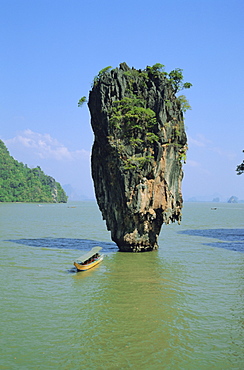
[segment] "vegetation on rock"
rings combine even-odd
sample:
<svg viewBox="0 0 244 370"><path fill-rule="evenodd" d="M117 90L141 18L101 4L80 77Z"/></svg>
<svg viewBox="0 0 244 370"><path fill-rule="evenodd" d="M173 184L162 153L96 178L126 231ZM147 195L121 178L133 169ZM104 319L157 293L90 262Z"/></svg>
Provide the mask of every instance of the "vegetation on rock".
<svg viewBox="0 0 244 370"><path fill-rule="evenodd" d="M100 79L105 73L110 71L112 67L110 66L108 66L99 71L98 75L95 76L93 81L93 85L97 84Z"/></svg>
<svg viewBox="0 0 244 370"><path fill-rule="evenodd" d="M153 76L153 79L164 79L170 86L175 94L183 89L189 88L193 85L188 82L183 83L183 70L178 68L169 73L165 72L163 64L158 63L150 67L148 65L144 71L133 69L127 70L123 73L126 77L128 85L125 95L122 99L113 101L109 111L109 119L112 129L108 137L112 146L116 147L124 163L124 169L130 169L140 167L154 159L153 155L148 155L146 148L152 144L160 141L157 127L157 119L155 111L148 107L146 99L142 94L150 85L149 81ZM178 103L182 112L185 113L191 107L184 94L174 98L176 104ZM183 121L174 125L170 124L174 130L175 136L174 145L178 147L177 139L180 135L182 129L184 126ZM179 160L186 163L186 148L179 151ZM96 84L105 73L110 71L112 67L106 67L96 77ZM145 150L144 161L136 158L137 154L143 147ZM172 108L174 101L165 98L165 104L168 108ZM131 145L134 149L129 156L126 145Z"/></svg>
<svg viewBox="0 0 244 370"><path fill-rule="evenodd" d="M67 203L67 196L59 183L55 181L52 177L45 175L39 166L32 169L14 159L9 153L4 143L0 139L0 202L17 202L60 203Z"/></svg>
<svg viewBox="0 0 244 370"><path fill-rule="evenodd" d="M82 107L85 102L87 102L86 98L84 95L83 97L79 99L78 103L78 107Z"/></svg>

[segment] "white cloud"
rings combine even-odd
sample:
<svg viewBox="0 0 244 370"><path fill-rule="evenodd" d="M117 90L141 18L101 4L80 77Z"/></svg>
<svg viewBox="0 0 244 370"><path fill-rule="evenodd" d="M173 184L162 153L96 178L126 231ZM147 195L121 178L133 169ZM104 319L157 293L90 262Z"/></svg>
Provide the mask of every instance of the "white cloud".
<svg viewBox="0 0 244 370"><path fill-rule="evenodd" d="M11 155L18 161L28 165L31 168L38 166L48 175L54 177L56 181L60 182L62 185L69 184L83 194L89 197L93 197L93 188L90 171L90 152L83 149L73 150L67 147L49 134L36 133L29 129L18 133L15 137L8 139L1 138L4 142Z"/></svg>
<svg viewBox="0 0 244 370"><path fill-rule="evenodd" d="M219 147L215 147L211 148L212 151L220 156L224 158L226 158L226 159L231 161L237 157L235 153L232 151L227 149L223 149Z"/></svg>
<svg viewBox="0 0 244 370"><path fill-rule="evenodd" d="M32 130L28 129L16 135L13 139L4 140L9 150L14 149L19 149L31 151L33 154L42 159L54 159L58 161L64 161L62 160L71 161L84 157L89 158L91 153L82 149L80 150L71 151L56 139L49 134L43 134L31 131Z"/></svg>
<svg viewBox="0 0 244 370"><path fill-rule="evenodd" d="M201 164L199 162L192 160L187 160L186 165L186 166L193 167L199 167Z"/></svg>
<svg viewBox="0 0 244 370"><path fill-rule="evenodd" d="M204 135L200 134L198 134L197 133L196 138L194 138L190 136L188 136L188 140L189 146L205 147L209 145L211 142L211 141L205 138Z"/></svg>
<svg viewBox="0 0 244 370"><path fill-rule="evenodd" d="M208 156L216 156L221 157L222 161L226 160L229 161L233 161L236 157L237 159L237 155L234 151L234 150L227 147L222 147L217 144L221 144L220 140L217 143L206 138L204 135L200 134L196 134L194 138L190 136L188 136L188 140L189 148L190 151L194 152L195 155L199 155L200 152L204 159L204 162Z"/></svg>

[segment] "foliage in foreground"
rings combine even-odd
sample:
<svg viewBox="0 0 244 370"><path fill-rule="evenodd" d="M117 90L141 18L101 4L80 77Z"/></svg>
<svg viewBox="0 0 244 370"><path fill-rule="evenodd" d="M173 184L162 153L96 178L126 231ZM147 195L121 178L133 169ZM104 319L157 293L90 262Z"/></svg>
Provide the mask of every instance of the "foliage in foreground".
<svg viewBox="0 0 244 370"><path fill-rule="evenodd" d="M67 196L59 183L55 181L52 177L45 175L39 166L32 169L14 159L9 153L4 143L0 139L0 202L20 202L57 203L67 203Z"/></svg>

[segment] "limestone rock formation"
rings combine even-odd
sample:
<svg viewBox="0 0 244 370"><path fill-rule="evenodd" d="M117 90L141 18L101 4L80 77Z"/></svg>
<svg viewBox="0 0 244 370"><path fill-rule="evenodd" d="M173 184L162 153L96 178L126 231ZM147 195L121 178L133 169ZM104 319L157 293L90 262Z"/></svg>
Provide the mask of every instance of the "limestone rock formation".
<svg viewBox="0 0 244 370"><path fill-rule="evenodd" d="M181 220L182 197L181 190L181 183L183 175L182 166L186 151L187 143L181 101L175 95L174 85L165 72L160 72L158 68L148 67L144 70L131 69L123 62L118 69L103 69L94 80L93 88L90 92L88 105L91 113L91 123L94 134L94 142L92 150L92 173L97 201L108 228L111 232L112 239L118 246L121 251L134 252L154 250L158 248L157 240L162 224Z"/></svg>

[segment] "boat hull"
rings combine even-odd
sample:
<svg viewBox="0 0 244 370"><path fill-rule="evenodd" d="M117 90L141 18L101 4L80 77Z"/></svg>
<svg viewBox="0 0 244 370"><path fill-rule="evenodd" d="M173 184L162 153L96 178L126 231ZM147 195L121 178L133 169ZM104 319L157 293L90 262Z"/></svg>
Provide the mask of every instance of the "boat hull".
<svg viewBox="0 0 244 370"><path fill-rule="evenodd" d="M78 269L77 270L81 271L85 271L90 269L96 266L103 260L103 256L100 257L96 260L88 264L82 265L76 262L74 262L74 266Z"/></svg>

